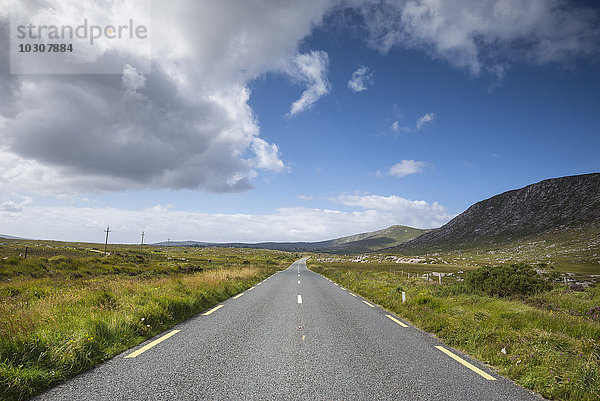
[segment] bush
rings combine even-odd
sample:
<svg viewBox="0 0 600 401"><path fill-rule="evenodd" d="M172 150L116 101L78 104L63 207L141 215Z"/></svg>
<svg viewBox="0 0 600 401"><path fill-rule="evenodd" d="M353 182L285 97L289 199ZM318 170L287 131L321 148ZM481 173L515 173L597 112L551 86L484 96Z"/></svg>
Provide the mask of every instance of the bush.
<svg viewBox="0 0 600 401"><path fill-rule="evenodd" d="M503 297L518 295L528 295L545 291L550 290L550 284L530 266L522 263L506 266L486 266L469 273L465 276L464 284L466 291L482 292L488 295Z"/></svg>

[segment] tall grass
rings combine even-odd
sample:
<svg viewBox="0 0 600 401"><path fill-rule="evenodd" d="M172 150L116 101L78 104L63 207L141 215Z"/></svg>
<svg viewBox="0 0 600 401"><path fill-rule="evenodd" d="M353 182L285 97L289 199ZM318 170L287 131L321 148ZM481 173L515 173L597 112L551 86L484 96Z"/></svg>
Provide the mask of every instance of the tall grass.
<svg viewBox="0 0 600 401"><path fill-rule="evenodd" d="M348 264L311 263L311 268L406 319L416 326L435 335L444 342L492 366L504 375L550 399L586 401L600 400L600 287L592 288L582 292L571 291L561 285L549 291L533 295L516 297L510 299L464 293L457 284L439 286L420 279L406 279L385 271ZM401 291L406 291L407 302L402 304Z"/></svg>
<svg viewBox="0 0 600 401"><path fill-rule="evenodd" d="M213 264L208 268L183 271L174 264L159 266L155 264L132 266L114 261L95 260L90 263L80 260L53 262L49 260L18 260L0 265L4 278L0 282L0 400L25 400L42 391L98 364L253 285L289 263L287 256L274 261L262 255L246 262Z"/></svg>

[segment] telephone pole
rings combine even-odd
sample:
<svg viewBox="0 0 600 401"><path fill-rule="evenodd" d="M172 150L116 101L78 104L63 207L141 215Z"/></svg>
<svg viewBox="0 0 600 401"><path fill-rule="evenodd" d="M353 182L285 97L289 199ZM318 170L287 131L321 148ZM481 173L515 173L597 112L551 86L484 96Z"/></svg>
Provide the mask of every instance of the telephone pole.
<svg viewBox="0 0 600 401"><path fill-rule="evenodd" d="M105 249L105 255L107 252L107 247L109 235L110 231L111 232L108 226L107 227L106 231L105 229L106 234Z"/></svg>

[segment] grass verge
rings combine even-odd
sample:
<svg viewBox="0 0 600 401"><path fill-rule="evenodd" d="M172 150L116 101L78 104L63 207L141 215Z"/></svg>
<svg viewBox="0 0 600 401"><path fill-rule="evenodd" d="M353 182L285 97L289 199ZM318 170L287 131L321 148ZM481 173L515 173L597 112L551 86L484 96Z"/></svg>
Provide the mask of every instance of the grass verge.
<svg viewBox="0 0 600 401"><path fill-rule="evenodd" d="M590 288L583 291L571 291L560 285L547 292L510 299L470 294L457 290L457 284L437 285L419 278L407 279L391 273L385 268L349 263L331 263L313 262L309 261L309 267L349 289L395 313L425 331L432 333L445 343L491 366L503 375L547 398L562 400L592 401L600 399L600 287ZM406 291L407 302L402 304L401 291Z"/></svg>
<svg viewBox="0 0 600 401"><path fill-rule="evenodd" d="M189 256L190 251L171 249L171 255L178 260L154 257L151 262L142 260L137 263L132 262L129 253L91 261L68 257L29 259L7 258L0 261L0 400L25 400L122 352L190 317L250 287L280 269L288 266L293 257L282 253L223 249L209 251L211 259L202 261Z"/></svg>

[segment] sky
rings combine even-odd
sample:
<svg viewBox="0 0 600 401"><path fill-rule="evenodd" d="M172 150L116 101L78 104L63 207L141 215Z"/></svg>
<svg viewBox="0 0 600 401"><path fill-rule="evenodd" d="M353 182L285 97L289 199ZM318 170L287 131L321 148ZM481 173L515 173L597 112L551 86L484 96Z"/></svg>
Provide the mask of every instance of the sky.
<svg viewBox="0 0 600 401"><path fill-rule="evenodd" d="M290 0L116 1L0 0L0 234L39 239L104 242L104 230L110 226L110 242L139 243L143 231L145 244L169 239L217 242L315 241L382 229L395 224L424 228L440 227L478 201L549 178L600 171L600 8L595 1L532 0L408 0ZM70 67L97 68L94 72L20 73L16 67L15 42L10 39L15 25L8 12L39 24L67 24L81 18L108 23L125 15L147 22L151 47L133 45L126 41L99 39L83 56L70 59ZM32 53L28 67L60 69L64 59L42 59Z"/></svg>

